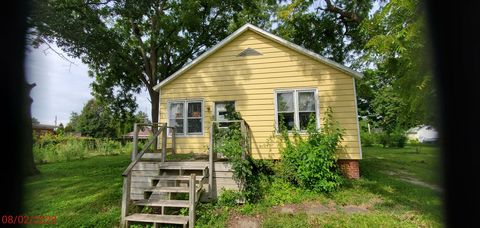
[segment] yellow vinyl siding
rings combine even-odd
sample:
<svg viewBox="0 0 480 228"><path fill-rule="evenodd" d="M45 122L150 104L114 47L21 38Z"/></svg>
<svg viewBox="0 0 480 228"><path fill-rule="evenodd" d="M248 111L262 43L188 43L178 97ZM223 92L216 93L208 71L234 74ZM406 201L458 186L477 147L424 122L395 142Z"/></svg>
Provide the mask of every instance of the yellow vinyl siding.
<svg viewBox="0 0 480 228"><path fill-rule="evenodd" d="M278 89L301 89L306 88L318 90L320 120L322 120L327 107L332 107L334 112L333 116L345 130L345 135L342 144L345 148L337 152L342 159L360 159L360 152L358 138L358 130L353 77L282 45L265 38L251 31L247 31L175 79L160 88L160 122L168 122L166 105L168 101L190 99L204 99L204 134L200 136L193 136L177 137L177 153L207 153L208 149L211 121L214 117L214 102L236 100L236 110L239 111L252 130L252 149L254 158L273 159L280 158L274 132L275 118L274 91ZM252 48L263 54L258 56L236 57L239 53L247 48Z"/></svg>

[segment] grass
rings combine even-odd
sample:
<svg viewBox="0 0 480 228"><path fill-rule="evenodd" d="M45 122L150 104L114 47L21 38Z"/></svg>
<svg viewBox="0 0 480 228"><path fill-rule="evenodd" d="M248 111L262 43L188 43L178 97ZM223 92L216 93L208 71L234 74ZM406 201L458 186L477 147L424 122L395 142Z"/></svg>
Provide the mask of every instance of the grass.
<svg viewBox="0 0 480 228"><path fill-rule="evenodd" d="M260 216L262 220L262 227L442 227L442 209L440 192L402 180L402 176L394 175L390 173L399 173L430 184L439 184L438 170L439 156L437 148L430 146L418 146L398 149L392 148L370 147L362 149L364 158L360 163L362 177L358 180L348 181L337 191L330 194L317 194L301 189L293 187L279 179L272 178L271 182L266 181L264 188L264 198L255 204L249 204L233 208L212 204L207 207L210 212L199 211L197 226L201 227L223 227L232 222L228 220L230 215L238 214L255 217ZM290 214L280 213L278 209L273 209L287 205L301 206L311 204L326 205L335 208L335 212L318 215L309 215L301 211ZM348 214L339 209L345 206L354 206L368 209L368 213ZM216 216L220 217L212 222Z"/></svg>
<svg viewBox="0 0 480 228"><path fill-rule="evenodd" d="M119 155L117 156L100 156L76 161L37 165L42 174L28 179L25 185L26 194L24 203L27 209L26 215L45 215L56 216L58 226L63 227L112 227L119 224L122 188L122 179L121 174L130 162L129 155Z"/></svg>
<svg viewBox="0 0 480 228"><path fill-rule="evenodd" d="M314 193L293 187L278 178L268 178L263 181L262 189L265 197L257 203L238 206L222 206L214 203L198 204L196 227L227 227L234 215L261 218L263 227L401 227L442 227L442 222L440 193L427 187L419 186L402 180L401 176L390 173L400 173L430 184L439 184L437 148L430 146L421 146L418 151L415 146L398 149L368 147L363 149L363 159L360 164L362 177L358 180L348 181L337 191L328 195ZM28 179L25 185L26 189L25 204L28 215L57 215L57 224L61 227L113 227L119 225L122 181L121 173L129 163L129 155L119 155L117 156L101 156L75 161L39 165L42 174ZM309 204L329 205L337 211L332 213L312 215L299 211L292 215L279 212L278 207L285 205L306 205ZM353 206L368 208L368 213L347 214L339 210L344 206Z"/></svg>

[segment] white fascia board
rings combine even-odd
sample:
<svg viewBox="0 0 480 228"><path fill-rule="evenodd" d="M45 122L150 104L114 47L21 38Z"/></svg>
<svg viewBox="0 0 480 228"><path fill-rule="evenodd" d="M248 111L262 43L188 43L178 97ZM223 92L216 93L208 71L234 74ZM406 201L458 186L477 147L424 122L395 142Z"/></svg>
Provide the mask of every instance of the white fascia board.
<svg viewBox="0 0 480 228"><path fill-rule="evenodd" d="M164 85L168 83L176 78L194 66L198 64L206 58L217 51L219 49L227 44L247 30L250 30L262 36L288 47L312 58L352 76L357 79L362 79L364 75L347 67L335 62L315 53L304 48L265 31L251 24L248 23L243 26L230 35L222 41L195 59L173 74L152 88L157 91Z"/></svg>

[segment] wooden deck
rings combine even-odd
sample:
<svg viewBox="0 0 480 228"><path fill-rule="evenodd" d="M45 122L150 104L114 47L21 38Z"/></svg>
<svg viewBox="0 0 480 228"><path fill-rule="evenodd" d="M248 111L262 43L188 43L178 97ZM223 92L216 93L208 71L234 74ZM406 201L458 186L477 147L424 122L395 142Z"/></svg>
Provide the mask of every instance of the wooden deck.
<svg viewBox="0 0 480 228"><path fill-rule="evenodd" d="M180 224L194 228L196 204L200 201L210 201L216 199L225 190L238 190L239 187L233 178L233 172L231 164L218 158L213 150L214 140L211 136L208 156L193 156L193 160L177 161L167 159L167 151L175 158L176 149L175 128L168 127L166 123L134 124L134 144L132 154L132 161L123 173L123 188L120 227L127 227L129 223L142 222L153 223L155 226L159 224ZM158 129L149 142L144 147L138 154L138 134L139 126L150 125ZM241 143L243 148L242 157L243 159L248 151L248 125L242 120L230 122L237 122L241 123L242 134L244 139ZM159 209L148 213L130 213L130 204L138 208L152 207ZM188 208L188 216L180 216L179 211L172 215L169 208ZM167 129L172 130L171 144L173 148L167 148ZM161 142L161 150L156 149L157 142ZM187 201L181 194L187 195Z"/></svg>
<svg viewBox="0 0 480 228"><path fill-rule="evenodd" d="M132 169L132 179L130 195L132 200L144 200L144 192L150 190L152 187L151 182L160 175L160 170L176 170L180 168L187 174L202 167L208 166L208 161L196 160L198 161L169 162L161 163L162 162L142 161L138 162ZM231 166L228 162L214 162L213 183L212 189L207 183L205 187L206 192L201 196L201 201L208 201L217 198L221 193L222 189L238 190L238 186L233 179L233 173ZM211 192L213 198L209 198Z"/></svg>

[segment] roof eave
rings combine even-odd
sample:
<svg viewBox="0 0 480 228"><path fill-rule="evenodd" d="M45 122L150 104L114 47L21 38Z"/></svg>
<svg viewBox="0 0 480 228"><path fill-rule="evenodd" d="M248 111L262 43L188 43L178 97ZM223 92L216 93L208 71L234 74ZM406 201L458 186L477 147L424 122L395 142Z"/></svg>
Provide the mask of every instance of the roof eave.
<svg viewBox="0 0 480 228"><path fill-rule="evenodd" d="M285 45L295 50L330 66L347 74L348 74L357 79L362 79L364 75L347 67L333 61L317 54L304 48L265 31L251 24L247 23L216 45L211 48L207 51L167 78L152 88L156 91L159 91L162 86L168 83L176 78L191 68L199 63L219 49L227 44L245 31L249 29L262 36L276 41Z"/></svg>

